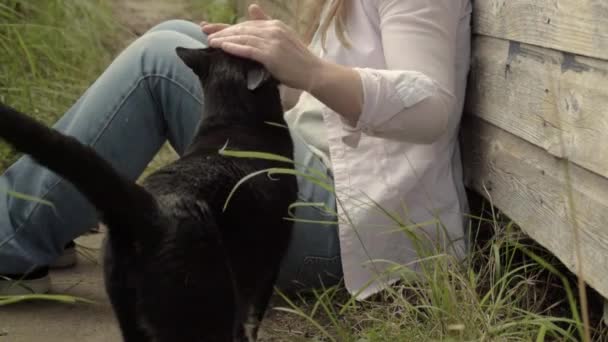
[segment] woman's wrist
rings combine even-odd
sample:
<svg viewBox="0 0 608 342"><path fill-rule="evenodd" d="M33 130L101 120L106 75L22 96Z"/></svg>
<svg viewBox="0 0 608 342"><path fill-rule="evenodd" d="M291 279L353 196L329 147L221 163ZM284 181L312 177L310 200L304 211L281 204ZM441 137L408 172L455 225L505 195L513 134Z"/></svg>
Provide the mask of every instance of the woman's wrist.
<svg viewBox="0 0 608 342"><path fill-rule="evenodd" d="M361 78L359 74L355 69L320 59L318 64L311 73L311 87L309 91L313 96L344 118L350 125L355 126L360 117L363 105L363 88Z"/></svg>
<svg viewBox="0 0 608 342"><path fill-rule="evenodd" d="M280 88L281 100L284 112L293 108L298 102L302 92L302 90L294 88L291 88L285 85L281 85Z"/></svg>

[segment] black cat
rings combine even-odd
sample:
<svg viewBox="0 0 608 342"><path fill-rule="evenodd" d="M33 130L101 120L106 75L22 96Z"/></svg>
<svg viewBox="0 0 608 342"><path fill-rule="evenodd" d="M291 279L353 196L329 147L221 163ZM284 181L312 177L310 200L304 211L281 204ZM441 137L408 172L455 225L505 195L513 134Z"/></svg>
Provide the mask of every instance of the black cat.
<svg viewBox="0 0 608 342"><path fill-rule="evenodd" d="M177 48L177 54L200 78L205 93L204 116L193 142L180 159L149 176L141 186L123 177L91 149L73 138L63 135L4 105L0 105L0 136L17 148L75 185L99 211L101 221L107 225L109 232L106 242L104 267L106 287L121 328L125 341L187 342L192 341L255 341L258 326L265 312L281 262L291 236L291 224L284 219L289 205L297 199L297 183L291 175L273 179L263 176L254 177L239 188L224 212L223 207L228 194L241 178L255 171L275 167L290 167L286 164L267 160L224 157L217 152L228 142L230 149L263 151L293 158L293 144L288 130L267 124L271 122L285 124L277 83L259 63L231 56L217 49L193 49Z"/></svg>

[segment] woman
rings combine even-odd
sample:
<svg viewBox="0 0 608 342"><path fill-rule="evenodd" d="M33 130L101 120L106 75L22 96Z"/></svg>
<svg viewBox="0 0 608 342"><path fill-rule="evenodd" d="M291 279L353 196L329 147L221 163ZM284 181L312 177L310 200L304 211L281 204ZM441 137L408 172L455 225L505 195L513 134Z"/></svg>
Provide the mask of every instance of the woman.
<svg viewBox="0 0 608 342"><path fill-rule="evenodd" d="M286 118L296 144L295 157L301 168L315 168L327 173L333 181L337 196L300 179L300 199L321 204L326 210L305 206L297 208L296 217L314 221L332 221L327 212L338 211L340 226L298 222L278 285L287 290L297 283L306 288L333 284L343 277L347 289L362 299L399 279L399 275L385 271L393 263L415 267L419 243L404 231L413 224L415 232L457 257L463 253L463 213L466 209L457 137L468 68L471 5L469 0L333 0L324 5L321 23L308 49L289 27L266 16L259 6L249 7L250 20L233 26L209 23L199 26L183 21L171 21L158 25L129 46L56 124L55 128L88 144L126 175L135 180L167 138L180 154L192 137L200 116L202 93L198 80L178 59L174 51L177 46L193 47L214 46L233 54L259 61L285 86L284 100L297 99L287 106ZM63 246L95 223L94 210L73 187L24 157L11 166L0 179L1 186L48 200L55 204L54 208L2 195L0 201L0 273L15 278L26 277L46 291L48 267L63 251Z"/></svg>

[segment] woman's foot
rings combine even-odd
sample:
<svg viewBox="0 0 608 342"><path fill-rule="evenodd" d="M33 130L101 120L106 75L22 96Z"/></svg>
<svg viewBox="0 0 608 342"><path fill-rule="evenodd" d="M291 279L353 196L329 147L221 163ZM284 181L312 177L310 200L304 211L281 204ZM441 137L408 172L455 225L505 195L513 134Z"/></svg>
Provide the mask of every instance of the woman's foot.
<svg viewBox="0 0 608 342"><path fill-rule="evenodd" d="M70 241L64 248L64 251L60 257L52 264L50 266L51 269L56 269L69 268L75 266L77 261L77 257L75 245L74 241Z"/></svg>
<svg viewBox="0 0 608 342"><path fill-rule="evenodd" d="M0 296L15 296L33 294L43 294L49 292L50 286L49 267L40 267L26 274L14 274L0 275Z"/></svg>
<svg viewBox="0 0 608 342"><path fill-rule="evenodd" d="M56 269L74 267L77 261L75 245L74 241L70 241L65 247L63 253L52 265L38 268L26 274L0 274L0 296L14 296L32 294L41 294L49 292L51 284L49 274L49 268Z"/></svg>

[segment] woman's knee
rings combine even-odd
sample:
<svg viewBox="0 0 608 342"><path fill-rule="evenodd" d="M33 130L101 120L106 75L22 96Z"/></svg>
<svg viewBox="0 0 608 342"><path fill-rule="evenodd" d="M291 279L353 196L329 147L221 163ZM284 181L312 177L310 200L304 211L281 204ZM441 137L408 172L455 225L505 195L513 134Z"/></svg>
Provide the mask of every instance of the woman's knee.
<svg viewBox="0 0 608 342"><path fill-rule="evenodd" d="M175 32L186 35L206 45L207 45L207 36L202 31L199 25L189 21L185 20L177 19L168 20L161 23L148 30L146 34L154 32L165 31L170 31Z"/></svg>
<svg viewBox="0 0 608 342"><path fill-rule="evenodd" d="M128 47L125 53L130 61L141 63L143 72L154 73L163 70L166 66L172 67L177 60L178 62L178 56L176 52L176 47L197 48L202 48L205 46L198 41L186 35L173 31L160 30L148 33L140 37Z"/></svg>

